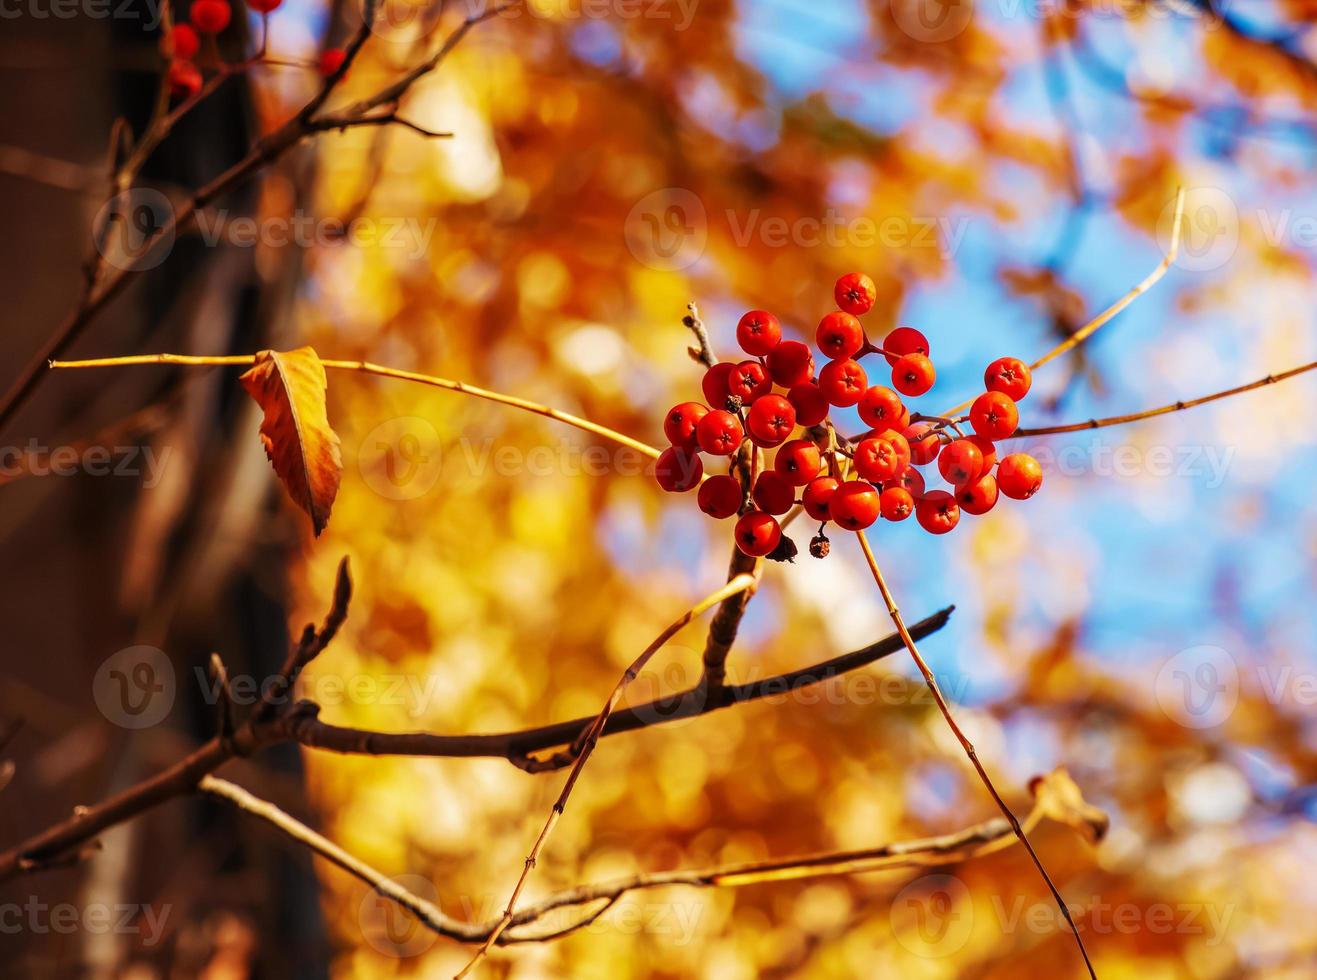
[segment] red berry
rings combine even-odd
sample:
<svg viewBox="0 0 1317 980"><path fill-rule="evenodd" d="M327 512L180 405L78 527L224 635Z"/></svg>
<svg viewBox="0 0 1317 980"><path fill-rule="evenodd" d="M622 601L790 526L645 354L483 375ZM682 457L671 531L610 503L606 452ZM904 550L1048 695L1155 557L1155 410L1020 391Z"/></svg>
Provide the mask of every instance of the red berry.
<svg viewBox="0 0 1317 980"><path fill-rule="evenodd" d="M739 511L743 498L743 493L740 483L730 475L714 475L700 485L697 497L698 507L706 514L717 519L725 519L734 515Z"/></svg>
<svg viewBox="0 0 1317 980"><path fill-rule="evenodd" d="M199 36L194 28L187 24L176 24L162 39L161 47L164 54L174 60L189 61L198 53L200 46Z"/></svg>
<svg viewBox="0 0 1317 980"><path fill-rule="evenodd" d="M893 390L885 386L877 385L867 388L859 400L857 410L862 421L874 429L895 427L906 410L900 396Z"/></svg>
<svg viewBox="0 0 1317 980"><path fill-rule="evenodd" d="M942 450L938 463L939 470L946 481L957 486L979 477L983 470L983 456L979 447L968 439L958 439Z"/></svg>
<svg viewBox="0 0 1317 980"><path fill-rule="evenodd" d="M977 434L969 436L968 440L978 446L983 456L983 464L979 475L988 474L997 463L997 453L995 445L991 440Z"/></svg>
<svg viewBox="0 0 1317 980"><path fill-rule="evenodd" d="M199 32L207 34L216 34L224 30L231 20L231 9L227 0L194 0L189 13L189 17L192 24Z"/></svg>
<svg viewBox="0 0 1317 980"><path fill-rule="evenodd" d="M862 273L854 272L841 276L837 281L834 288L834 298L839 308L854 316L863 315L871 309L876 300L876 288L871 278Z"/></svg>
<svg viewBox="0 0 1317 980"><path fill-rule="evenodd" d="M699 483L703 473L703 465L698 452L678 447L670 447L661 454L656 464L656 478L663 489L670 492L681 492L688 491Z"/></svg>
<svg viewBox="0 0 1317 980"><path fill-rule="evenodd" d="M895 328L884 340L882 346L889 365L895 365L898 359L904 355L916 353L929 357L930 351L928 339L916 329L906 326Z"/></svg>
<svg viewBox="0 0 1317 980"><path fill-rule="evenodd" d="M828 506L831 517L839 526L852 531L862 530L872 525L877 519L880 513L880 500L878 491L869 483L861 480L852 480L843 483L838 487L830 498Z"/></svg>
<svg viewBox="0 0 1317 980"><path fill-rule="evenodd" d="M738 343L745 352L755 357L765 356L776 347L781 339L781 329L779 319L771 313L761 310L753 310L744 314L738 323L736 334Z"/></svg>
<svg viewBox="0 0 1317 980"><path fill-rule="evenodd" d="M835 360L850 358L860 350L865 340L863 327L856 317L846 312L834 311L825 315L820 322L816 334L817 347L829 358Z"/></svg>
<svg viewBox="0 0 1317 980"><path fill-rule="evenodd" d="M746 426L752 438L759 444L765 447L776 446L789 437L796 424L795 410L787 399L779 395L766 395L753 403L747 414Z"/></svg>
<svg viewBox="0 0 1317 980"><path fill-rule="evenodd" d="M954 497L948 492L938 490L927 494L916 504L916 516L921 527L933 534L944 534L953 529L959 521L960 509Z"/></svg>
<svg viewBox="0 0 1317 980"><path fill-rule="evenodd" d="M804 486L817 477L822 467L822 455L817 445L808 439L797 439L786 443L777 453L774 463L775 470L786 476L794 486Z"/></svg>
<svg viewBox="0 0 1317 980"><path fill-rule="evenodd" d="M1025 363L1015 357L1002 357L992 362L985 371L984 380L985 387L990 391L1000 392L1017 402L1023 399L1031 388L1031 370Z"/></svg>
<svg viewBox="0 0 1317 980"><path fill-rule="evenodd" d="M772 391L772 382L765 367L757 360L747 360L737 364L728 377L728 388L731 395L740 398L743 403L747 404Z"/></svg>
<svg viewBox="0 0 1317 980"><path fill-rule="evenodd" d="M253 10L259 13L268 15L281 5L282 0L247 0L247 5Z"/></svg>
<svg viewBox="0 0 1317 980"><path fill-rule="evenodd" d="M933 461L939 454L941 447L940 441L936 435L931 432L932 426L926 423L919 423L902 429L902 433L907 439L911 448L912 461L917 465L925 465Z"/></svg>
<svg viewBox="0 0 1317 980"><path fill-rule="evenodd" d="M873 438L866 438L857 445L854 451L854 463L856 471L863 479L879 484L895 477L900 471L898 454L895 447L885 439Z"/></svg>
<svg viewBox="0 0 1317 980"><path fill-rule="evenodd" d="M903 394L914 397L926 393L934 384L936 377L934 366L927 356L917 353L901 356L892 367L893 386Z"/></svg>
<svg viewBox="0 0 1317 980"><path fill-rule="evenodd" d="M970 413L970 422L976 434L989 439L1001 439L1009 437L1018 428L1019 414L1015 402L1006 395L998 391L989 391L979 396L973 403Z"/></svg>
<svg viewBox="0 0 1317 980"><path fill-rule="evenodd" d="M922 497L925 492L925 479L921 472L913 468L907 468L895 478L884 485L884 489L894 487L899 487L908 491L916 500Z"/></svg>
<svg viewBox="0 0 1317 980"><path fill-rule="evenodd" d="M830 407L826 397L815 383L809 382L792 387L786 396L796 410L798 424L808 427L821 423L828 415Z"/></svg>
<svg viewBox="0 0 1317 980"><path fill-rule="evenodd" d="M700 419L696 427L696 436L700 449L713 455L722 456L729 456L736 452L742 442L744 435L740 421L733 413L723 410L715 410L709 412Z"/></svg>
<svg viewBox="0 0 1317 980"><path fill-rule="evenodd" d="M664 420L663 429L665 435L671 445L686 448L693 448L697 447L696 428L699 422L710 410L699 402L686 402L674 406L668 413Z"/></svg>
<svg viewBox="0 0 1317 980"><path fill-rule="evenodd" d="M814 373L814 365L812 353L807 345L798 341L781 341L767 356L767 366L773 380L777 385L788 389L812 380Z"/></svg>
<svg viewBox="0 0 1317 980"><path fill-rule="evenodd" d="M880 493L880 513L887 520L897 522L905 520L915 511L915 499L909 491L901 487L887 487Z"/></svg>
<svg viewBox="0 0 1317 980"><path fill-rule="evenodd" d="M203 86L203 79L199 70L192 62L184 60L174 60L169 65L167 78L171 93L175 98L184 99L196 96L201 90Z"/></svg>
<svg viewBox="0 0 1317 980"><path fill-rule="evenodd" d="M1042 485L1043 477L1041 466L1034 457L1023 453L1016 453L1004 457L998 465L997 480L1001 493L1013 499L1027 499L1036 493Z"/></svg>
<svg viewBox="0 0 1317 980"><path fill-rule="evenodd" d="M821 370L819 378L819 386L831 404L838 407L847 407L855 405L864 394L867 384L867 378L863 368L853 359L831 361Z"/></svg>
<svg viewBox="0 0 1317 980"><path fill-rule="evenodd" d="M756 507L767 513L776 515L786 513L795 502L795 487L787 475L775 470L767 470L758 475L752 493L752 498Z"/></svg>
<svg viewBox="0 0 1317 980"><path fill-rule="evenodd" d="M781 528L775 518L760 511L750 511L741 517L736 524L734 534L737 545L743 553L755 557L769 554L776 548L781 538Z"/></svg>
<svg viewBox="0 0 1317 980"><path fill-rule="evenodd" d="M896 451L898 459L897 476L909 467L912 460L911 448L907 439L901 433L894 429L887 429L876 433L877 438L886 440L892 444Z"/></svg>
<svg viewBox="0 0 1317 980"><path fill-rule="evenodd" d="M994 507L1000 495L997 480L989 473L972 482L967 483L957 488L955 494L956 501L962 510L972 515L983 515Z"/></svg>
<svg viewBox="0 0 1317 980"><path fill-rule="evenodd" d="M346 51L341 48L329 48L321 53L318 67L321 74L326 77L335 74L346 60Z"/></svg>
<svg viewBox="0 0 1317 980"><path fill-rule="evenodd" d="M839 484L837 480L828 476L820 476L806 485L802 493L802 503L807 514L816 521L828 521L831 517L829 503Z"/></svg>
<svg viewBox="0 0 1317 980"><path fill-rule="evenodd" d="M707 370L702 380L702 389L706 401L711 408L718 409L724 409L730 394L728 386L730 376L736 365L731 362L718 362Z"/></svg>

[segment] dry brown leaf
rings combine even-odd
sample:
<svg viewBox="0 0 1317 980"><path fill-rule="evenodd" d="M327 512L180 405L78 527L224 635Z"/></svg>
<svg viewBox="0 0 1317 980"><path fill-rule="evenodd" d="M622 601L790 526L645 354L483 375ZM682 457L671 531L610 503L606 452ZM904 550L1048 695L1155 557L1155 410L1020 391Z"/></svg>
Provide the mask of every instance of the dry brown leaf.
<svg viewBox="0 0 1317 980"><path fill-rule="evenodd" d="M326 403L327 380L324 367L313 348L304 347L287 352L261 351L256 356L254 365L240 379L245 389L265 412L260 433L268 458L293 500L310 515L317 537L325 527L341 481L342 465L339 438L328 422Z"/></svg>
<svg viewBox="0 0 1317 980"><path fill-rule="evenodd" d="M1109 826L1109 819L1104 812L1086 801L1080 789L1064 767L1060 767L1045 776L1035 777L1030 783L1030 789L1034 796L1037 804L1048 818L1071 826L1078 830L1092 843L1097 843L1104 837Z"/></svg>

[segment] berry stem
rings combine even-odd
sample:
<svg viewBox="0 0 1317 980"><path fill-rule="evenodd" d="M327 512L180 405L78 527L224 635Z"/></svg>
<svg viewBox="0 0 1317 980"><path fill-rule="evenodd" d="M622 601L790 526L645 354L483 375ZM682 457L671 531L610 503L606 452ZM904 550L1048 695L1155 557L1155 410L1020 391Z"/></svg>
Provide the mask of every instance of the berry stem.
<svg viewBox="0 0 1317 980"><path fill-rule="evenodd" d="M565 783L542 829L525 861L519 878L508 901L502 918L463 969L453 979L462 980L478 963L512 922L516 912L516 904L547 840L565 809L566 804L612 713L627 687L637 676L651 658L668 640L699 615L728 598L752 589L758 581L753 574L739 574L713 593L706 596L679 616L654 639L628 667L616 684L599 714L572 745L571 750L576 753L576 759Z"/></svg>
<svg viewBox="0 0 1317 980"><path fill-rule="evenodd" d="M930 668L917 649L915 642L905 625L894 598L886 583L872 550L863 531L856 531L857 536L869 567L895 627L915 663L947 724L960 743L982 782L1032 860L1069 926L1091 978L1098 980L1084 944L1067 905L1027 837L1017 818L1001 796L977 755L976 750L957 722Z"/></svg>

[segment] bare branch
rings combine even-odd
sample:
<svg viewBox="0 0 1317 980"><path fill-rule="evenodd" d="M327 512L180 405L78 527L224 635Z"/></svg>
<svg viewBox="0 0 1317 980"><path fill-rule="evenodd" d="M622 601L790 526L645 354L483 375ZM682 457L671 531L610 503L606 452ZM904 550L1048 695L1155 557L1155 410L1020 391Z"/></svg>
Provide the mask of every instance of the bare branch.
<svg viewBox="0 0 1317 980"><path fill-rule="evenodd" d="M478 937L476 929L449 916L432 903L412 892L344 850L323 836L295 819L271 803L260 799L233 783L211 776L205 776L196 787L203 792L225 799L241 809L270 823L295 841L368 884L378 892L396 902L417 917L420 922L438 934L465 941L475 941Z"/></svg>
<svg viewBox="0 0 1317 980"><path fill-rule="evenodd" d="M1167 405L1135 413L1061 425L1018 429L1010 438L1017 438L1075 432L1126 424L1181 411L1230 397L1283 381L1316 369L1316 361L1280 373L1270 374L1259 380L1187 401L1183 400Z"/></svg>
<svg viewBox="0 0 1317 980"><path fill-rule="evenodd" d="M405 733L383 733L331 725L310 716L302 716L290 728L290 736L306 747L349 754L507 758L532 774L564 768L575 760L566 753L546 759L530 759L531 753L572 743L584 734L596 718L580 718L516 732L469 735L443 735L423 732ZM872 663L905 649L900 636L894 633L864 648L780 675L738 685L727 685L713 693L702 686L610 714L600 737L605 737L695 717L769 697L776 697L823 682ZM910 627L910 634L920 640L943 628L955 607L948 607Z"/></svg>
<svg viewBox="0 0 1317 980"><path fill-rule="evenodd" d="M952 833L884 844L865 849L807 854L705 868L638 874L560 891L516 913L511 924L494 938L494 945L537 943L561 938L593 923L629 892L667 887L738 888L770 881L796 880L958 863L1000 851L1017 842L1009 822L997 817ZM270 803L229 782L208 775L198 784L200 790L225 799L248 813L270 823L295 842L305 846L411 912L425 926L440 935L466 943L487 942L503 922L467 923L450 918L432 903L400 885ZM1067 824L1091 841L1107 823L1106 814L1085 803L1063 769L1030 781L1036 802L1022 823L1030 832L1046 819ZM556 911L599 903L564 926L543 932L529 929ZM1062 811L1055 800L1066 791L1076 797L1070 812Z"/></svg>

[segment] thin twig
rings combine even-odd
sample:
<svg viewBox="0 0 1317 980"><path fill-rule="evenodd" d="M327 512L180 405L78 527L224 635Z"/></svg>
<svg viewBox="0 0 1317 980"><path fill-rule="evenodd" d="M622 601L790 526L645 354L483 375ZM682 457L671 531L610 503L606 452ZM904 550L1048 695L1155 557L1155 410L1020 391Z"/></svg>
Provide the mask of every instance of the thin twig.
<svg viewBox="0 0 1317 980"><path fill-rule="evenodd" d="M628 667L614 687L596 720L571 749L577 753L575 763L541 831L525 861L523 869L509 899L502 919L464 968L456 975L455 980L460 980L470 972L513 920L517 902L545 844L562 814L572 791L593 751L610 716L626 689L653 655L673 636L694 619L729 596L753 587L756 581L753 575L746 574L737 577L695 604L663 630Z"/></svg>
<svg viewBox="0 0 1317 980"><path fill-rule="evenodd" d="M1185 191L1181 187L1177 192L1172 222L1169 246L1166 253L1155 269L1121 298L1080 328L1033 363L1030 368L1035 370L1074 348L1085 341L1137 298L1146 292L1164 276L1178 255L1181 237L1185 199ZM954 417L973 404L971 398L942 413L946 417Z"/></svg>
<svg viewBox="0 0 1317 980"><path fill-rule="evenodd" d="M1185 189L1179 188L1176 197L1169 246L1162 260L1154 270L1124 296L1033 363L1030 368L1035 370L1062 355L1082 343L1161 279L1169 269L1178 255L1182 226L1185 197Z"/></svg>
<svg viewBox="0 0 1317 980"><path fill-rule="evenodd" d="M919 652L904 623L894 598L887 585L863 531L857 531L856 535L860 543L870 570L882 596L890 617L915 663L947 724L961 745L981 780L1041 875L1070 928L1091 978L1096 980L1096 975L1085 946L1068 907L1027 837L1017 818L997 790L991 778L977 756L976 750L956 721L948 703L942 693L933 673Z"/></svg>
<svg viewBox="0 0 1317 980"><path fill-rule="evenodd" d="M1307 364L1267 376L1256 381L1190 400L1183 400L1164 406L1130 414L1088 420L1084 422L1050 426L1018 429L1010 438L1016 438L1076 432L1125 424L1185 410L1271 385L1308 372L1317 369L1317 360Z"/></svg>
<svg viewBox="0 0 1317 980"><path fill-rule="evenodd" d="M234 707L228 672L218 652L212 652L210 659L210 672L217 691L217 736L223 744L231 739L235 729L235 718Z"/></svg>
<svg viewBox="0 0 1317 980"><path fill-rule="evenodd" d="M689 312L682 320L684 326L691 330L695 336L698 347L688 348L688 352L694 361L710 368L717 363L717 358L713 353L707 329L700 316L696 302L692 301L687 306Z"/></svg>
<svg viewBox="0 0 1317 980"><path fill-rule="evenodd" d="M543 942L561 938L591 924L629 892L666 887L744 887L765 882L868 873L908 867L927 867L979 858L1003 850L1017 841L1008 822L996 818L952 833L885 844L858 850L805 854L708 868L643 873L560 891L520 911L494 941L496 945ZM501 919L478 924L456 921L431 902L412 892L272 804L225 780L207 775L197 788L226 800L277 828L294 842L307 847L413 913L423 925L438 934L464 942L484 942L499 927ZM1060 819L1043 798L1048 781L1067 776L1061 771L1031 780L1036 802L1023 823L1031 831L1046 818ZM520 931L557 911L594 903L601 904L564 926L546 932ZM1105 814L1091 810L1066 821L1094 836L1105 826Z"/></svg>
<svg viewBox="0 0 1317 980"><path fill-rule="evenodd" d="M475 937L470 926L445 914L440 908L399 884L270 803L260 799L233 783L208 775L201 779L197 787L201 791L227 800L243 810L268 822L296 841L332 863L370 885L373 889L391 899L413 914L427 927L440 934L472 942Z"/></svg>
<svg viewBox="0 0 1317 980"><path fill-rule="evenodd" d="M654 459L660 455L659 449L595 422L534 402L450 379L388 367L363 361L322 359L322 364L328 369L350 371L403 380L462 393L546 417L611 440ZM157 354L73 361L50 361L49 369L77 369L164 364L194 366L246 366L254 363L254 355L217 356L198 356L167 354Z"/></svg>

